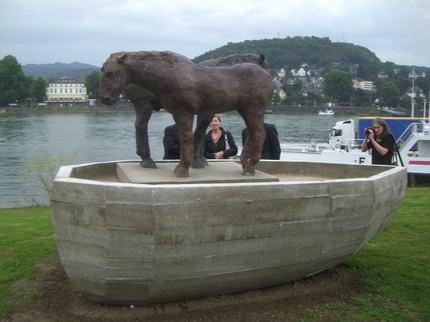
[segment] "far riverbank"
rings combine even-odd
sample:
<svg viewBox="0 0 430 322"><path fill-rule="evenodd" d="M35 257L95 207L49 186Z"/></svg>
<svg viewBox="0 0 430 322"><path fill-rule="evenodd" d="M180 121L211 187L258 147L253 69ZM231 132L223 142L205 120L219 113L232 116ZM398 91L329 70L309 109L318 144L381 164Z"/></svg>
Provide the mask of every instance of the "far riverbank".
<svg viewBox="0 0 430 322"><path fill-rule="evenodd" d="M0 114L9 113L13 114L18 113L41 113L56 114L79 113L101 113L124 112L134 112L134 107L131 103L127 102L125 103L117 103L111 107L100 104L89 107L51 107L43 106L29 107L25 106L7 107L0 108ZM354 107L350 106L346 107L339 106L330 108L334 111L336 115L343 116L393 116L368 107ZM321 107L311 106L299 106L277 105L270 105L267 109L267 113L293 114L297 115L304 114L317 114ZM423 112L415 109L414 116L419 117L423 116ZM406 111L405 116L410 116L410 111Z"/></svg>

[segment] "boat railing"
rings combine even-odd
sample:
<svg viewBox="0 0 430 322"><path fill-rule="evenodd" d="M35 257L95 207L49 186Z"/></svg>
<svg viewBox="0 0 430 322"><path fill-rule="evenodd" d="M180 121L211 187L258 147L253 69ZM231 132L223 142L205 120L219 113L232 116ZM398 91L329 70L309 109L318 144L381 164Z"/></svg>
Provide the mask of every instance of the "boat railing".
<svg viewBox="0 0 430 322"><path fill-rule="evenodd" d="M287 152L308 152L319 153L323 150L330 148L329 144L325 141L320 142L313 139L309 142L293 142L291 141L287 143L281 143L281 147L282 151Z"/></svg>
<svg viewBox="0 0 430 322"><path fill-rule="evenodd" d="M348 147L348 149L352 150L353 149L357 149L361 148L362 143L363 139L354 139L350 138L352 139L345 139L344 143L343 141L342 144L343 146Z"/></svg>
<svg viewBox="0 0 430 322"><path fill-rule="evenodd" d="M396 142L397 146L404 146L408 141L412 139L413 135L412 134L422 135L426 135L426 136L430 135L429 126L429 124L423 121L419 122L413 123L411 123L405 130L397 139Z"/></svg>

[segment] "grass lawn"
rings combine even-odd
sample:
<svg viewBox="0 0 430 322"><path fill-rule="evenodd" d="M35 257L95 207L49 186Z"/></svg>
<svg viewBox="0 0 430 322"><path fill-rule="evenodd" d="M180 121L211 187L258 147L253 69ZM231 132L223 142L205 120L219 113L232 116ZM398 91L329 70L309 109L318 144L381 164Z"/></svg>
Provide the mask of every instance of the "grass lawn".
<svg viewBox="0 0 430 322"><path fill-rule="evenodd" d="M49 255L57 250L53 231L51 216L51 210L48 208L21 208L17 209L0 209L0 313L5 312L8 308L6 301L12 296L10 287L12 283L22 278L32 280L37 277L38 271L34 265L43 259L47 259Z"/></svg>
<svg viewBox="0 0 430 322"><path fill-rule="evenodd" d="M363 283L368 287L370 292L362 297L357 297L346 303L335 302L314 307L300 321L409 321L430 321L430 188L407 188L407 194L398 213L384 231L343 264L346 269L360 270L363 275ZM31 280L37 277L38 272L34 265L41 260L47 261L51 253L56 252L56 247L51 219L51 210L47 208L26 208L22 209L0 209L0 314L9 310L8 301L13 297L18 301L20 295L11 292L12 283L22 278ZM23 297L22 302L27 301Z"/></svg>

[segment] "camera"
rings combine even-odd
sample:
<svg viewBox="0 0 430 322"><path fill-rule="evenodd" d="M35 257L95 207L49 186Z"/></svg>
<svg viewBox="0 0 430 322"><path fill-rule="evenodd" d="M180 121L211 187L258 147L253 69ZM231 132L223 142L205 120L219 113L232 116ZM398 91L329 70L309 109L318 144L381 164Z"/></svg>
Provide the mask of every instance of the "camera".
<svg viewBox="0 0 430 322"><path fill-rule="evenodd" d="M368 129L366 129L365 132L366 135L370 135L371 133L372 132Z"/></svg>

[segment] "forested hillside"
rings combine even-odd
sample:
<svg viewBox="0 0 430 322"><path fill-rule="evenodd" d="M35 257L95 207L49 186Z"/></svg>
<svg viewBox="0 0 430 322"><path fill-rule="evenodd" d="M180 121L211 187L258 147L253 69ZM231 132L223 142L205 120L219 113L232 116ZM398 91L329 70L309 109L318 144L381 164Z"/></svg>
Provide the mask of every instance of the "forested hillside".
<svg viewBox="0 0 430 322"><path fill-rule="evenodd" d="M53 77L57 78L66 77L71 77L77 79L85 77L93 71L95 70L100 71L100 67L95 66L87 64L76 62L70 64L62 63L57 62L53 64L27 64L22 66L22 69L25 75L29 76L38 77L42 77L47 79Z"/></svg>
<svg viewBox="0 0 430 322"><path fill-rule="evenodd" d="M349 71L355 68L354 72L354 76L369 80L375 80L379 71L383 70L391 76L394 69L398 67L394 62L388 62L382 63L378 57L372 52L366 48L349 43L339 42L332 42L329 38L309 37L302 37L298 36L294 37L256 40L248 40L238 43L231 43L203 54L192 60L197 63L208 59L222 57L234 54L245 53L264 54L267 60L270 64L270 68L276 70L283 68L288 71L294 68L299 68L302 63L307 63L309 68L313 68L317 69L324 68L324 73L329 72L335 65L335 69Z"/></svg>

